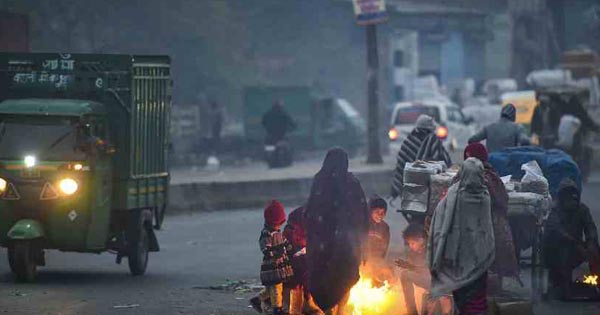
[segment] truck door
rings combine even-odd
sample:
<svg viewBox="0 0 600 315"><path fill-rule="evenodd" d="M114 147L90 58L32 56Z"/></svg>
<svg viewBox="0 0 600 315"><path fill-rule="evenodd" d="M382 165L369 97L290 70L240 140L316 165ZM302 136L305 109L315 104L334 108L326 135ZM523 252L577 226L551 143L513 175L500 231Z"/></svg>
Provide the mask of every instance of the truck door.
<svg viewBox="0 0 600 315"><path fill-rule="evenodd" d="M91 149L93 150L92 158L93 162L90 169L92 173L89 184L91 192L90 206L91 218L87 242L87 248L105 248L109 235L109 230L111 210L112 178L112 169L111 156L102 148L106 145L99 143ZM93 118L90 120L91 130L91 135L98 140L108 144L108 125L106 119L102 118Z"/></svg>

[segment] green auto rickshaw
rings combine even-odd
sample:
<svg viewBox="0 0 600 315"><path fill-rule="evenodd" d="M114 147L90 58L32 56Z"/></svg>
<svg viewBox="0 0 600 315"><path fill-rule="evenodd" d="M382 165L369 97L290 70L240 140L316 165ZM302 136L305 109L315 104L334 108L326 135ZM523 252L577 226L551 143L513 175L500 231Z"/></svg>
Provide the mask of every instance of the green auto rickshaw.
<svg viewBox="0 0 600 315"><path fill-rule="evenodd" d="M44 250L53 249L69 252L99 253L109 251L116 253L117 264L127 257L132 275L143 275L146 270L149 252L159 251L155 230L161 227L167 203L169 176L167 165L169 115L171 104L170 58L162 56L26 53L0 53L0 246L7 248L10 267L20 281L34 281L37 267L45 265Z"/></svg>

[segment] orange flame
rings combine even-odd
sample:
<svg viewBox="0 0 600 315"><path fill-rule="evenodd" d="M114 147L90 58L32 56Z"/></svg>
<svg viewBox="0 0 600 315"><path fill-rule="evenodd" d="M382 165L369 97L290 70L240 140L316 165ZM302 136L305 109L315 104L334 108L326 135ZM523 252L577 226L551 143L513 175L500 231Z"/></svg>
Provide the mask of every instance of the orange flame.
<svg viewBox="0 0 600 315"><path fill-rule="evenodd" d="M351 289L348 302L349 310L351 310L353 315L388 315L391 313L396 313L399 308L399 302L402 302L401 295L398 289L392 286L386 281L379 287L374 286L372 279L361 277L360 281Z"/></svg>
<svg viewBox="0 0 600 315"><path fill-rule="evenodd" d="M586 284L597 286L598 284L598 280L599 276L597 275L586 275L585 274L583 283Z"/></svg>

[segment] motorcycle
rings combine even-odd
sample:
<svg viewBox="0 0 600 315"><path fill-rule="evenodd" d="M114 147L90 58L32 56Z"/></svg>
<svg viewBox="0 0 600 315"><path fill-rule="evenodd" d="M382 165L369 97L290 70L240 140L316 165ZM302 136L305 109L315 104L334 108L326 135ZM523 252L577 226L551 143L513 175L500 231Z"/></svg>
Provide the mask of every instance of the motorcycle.
<svg viewBox="0 0 600 315"><path fill-rule="evenodd" d="M267 141L264 146L265 160L270 168L281 168L290 166L293 162L293 158L292 149L290 143L285 139L283 139L275 142Z"/></svg>

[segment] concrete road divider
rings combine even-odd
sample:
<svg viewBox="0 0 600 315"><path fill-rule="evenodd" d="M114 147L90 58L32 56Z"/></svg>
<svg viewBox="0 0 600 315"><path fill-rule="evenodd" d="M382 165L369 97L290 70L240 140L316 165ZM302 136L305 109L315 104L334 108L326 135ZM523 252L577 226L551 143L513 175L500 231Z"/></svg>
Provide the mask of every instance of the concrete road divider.
<svg viewBox="0 0 600 315"><path fill-rule="evenodd" d="M184 169L173 171L169 197L169 214L191 212L214 211L262 207L271 199L278 199L289 207L304 203L309 195L313 177L320 168L320 162L297 163L293 168L269 170L263 165L257 165L253 167L233 168L225 169L215 173L206 171L194 172ZM351 169L360 181L367 196L375 193L385 196L389 195L392 176L393 164L390 159L386 159L386 163L379 165L365 165L361 160L351 161Z"/></svg>

